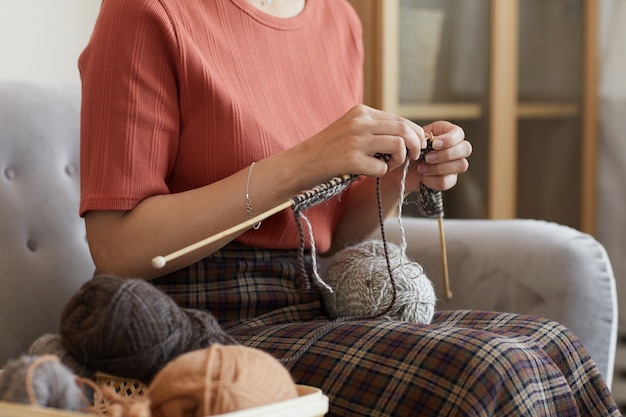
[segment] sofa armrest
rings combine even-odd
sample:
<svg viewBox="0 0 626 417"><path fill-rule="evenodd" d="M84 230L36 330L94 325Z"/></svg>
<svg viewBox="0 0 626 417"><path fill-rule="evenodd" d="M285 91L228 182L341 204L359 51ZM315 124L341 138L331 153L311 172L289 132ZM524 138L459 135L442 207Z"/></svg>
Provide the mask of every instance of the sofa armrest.
<svg viewBox="0 0 626 417"><path fill-rule="evenodd" d="M481 309L535 315L555 320L570 328L581 340L610 386L614 363L617 333L617 303L614 274L604 247L591 236L565 226L538 220L468 220L448 219L444 220L448 257L448 266L453 299L443 300L442 267L437 221L432 219L403 218L403 222L407 237L407 252L409 257L423 265L426 273L432 281L440 298L436 306L436 310L463 309ZM388 219L385 230L390 241L400 242L399 225L397 219Z"/></svg>

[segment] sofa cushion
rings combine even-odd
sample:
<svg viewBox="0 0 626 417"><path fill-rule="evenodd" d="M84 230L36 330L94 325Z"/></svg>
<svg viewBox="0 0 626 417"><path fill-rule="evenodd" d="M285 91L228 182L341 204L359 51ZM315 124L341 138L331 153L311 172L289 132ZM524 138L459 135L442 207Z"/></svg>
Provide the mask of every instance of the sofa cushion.
<svg viewBox="0 0 626 417"><path fill-rule="evenodd" d="M45 333L58 331L61 310L69 298L83 282L90 278L94 269L86 242L84 222L78 215L79 193L79 129L80 89L79 83L45 84L0 81L0 339L0 368L7 360L23 353L34 340Z"/></svg>

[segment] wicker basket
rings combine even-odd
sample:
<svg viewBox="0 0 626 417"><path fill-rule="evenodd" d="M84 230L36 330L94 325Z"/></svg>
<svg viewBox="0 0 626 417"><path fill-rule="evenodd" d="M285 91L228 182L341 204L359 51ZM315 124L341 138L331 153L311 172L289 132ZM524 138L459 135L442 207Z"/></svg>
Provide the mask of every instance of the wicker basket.
<svg viewBox="0 0 626 417"><path fill-rule="evenodd" d="M104 373L98 372L95 376L96 384L102 388L109 388L122 397L133 399L139 398L147 394L148 388L146 385L139 381L131 379L125 379ZM101 392L96 392L94 398L94 404L98 416L105 416L109 414L109 409L111 404L109 399L103 396Z"/></svg>
<svg viewBox="0 0 626 417"><path fill-rule="evenodd" d="M238 411L217 415L213 417L323 417L328 411L329 399L318 388L301 385L296 385L299 397L275 403Z"/></svg>
<svg viewBox="0 0 626 417"><path fill-rule="evenodd" d="M275 403L243 410L217 415L213 417L322 417L328 412L328 397L323 394L322 391L316 388L302 385L297 385L298 398L296 398ZM148 388L141 382L129 379L124 379L102 373L96 373L96 383L101 387L109 387L115 390L118 395L132 399L139 398L148 393ZM95 399L95 404L99 416L107 416L110 405L109 401L101 395L97 395Z"/></svg>
<svg viewBox="0 0 626 417"><path fill-rule="evenodd" d="M213 417L322 417L328 412L328 398L317 388L301 385L296 385L298 397L293 399L234 412L219 415ZM0 401L0 417L93 417L94 414L87 414L6 402ZM96 373L96 382L98 386L112 388L119 396L135 399L146 395L148 391L146 385L138 381L120 378L103 373ZM109 414L110 402L100 394L96 394L94 406L98 416L105 416Z"/></svg>

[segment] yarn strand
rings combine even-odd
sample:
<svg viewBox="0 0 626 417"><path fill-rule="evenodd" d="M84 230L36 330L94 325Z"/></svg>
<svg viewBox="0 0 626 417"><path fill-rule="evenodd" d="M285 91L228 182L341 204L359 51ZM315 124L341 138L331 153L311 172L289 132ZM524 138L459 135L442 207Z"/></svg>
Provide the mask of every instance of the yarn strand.
<svg viewBox="0 0 626 417"><path fill-rule="evenodd" d="M380 177L376 177L376 184L378 213L385 258L391 286L392 296L391 302L381 311L377 313L366 317L356 316L350 316L338 317L321 327L308 338L306 342L296 350L296 352L289 356L281 358L280 361L283 365L289 368L303 356L318 340L343 323L350 321L355 321L377 319L386 315L392 310L395 304L397 296L397 290L390 261L384 226L384 210L382 202L381 184ZM332 289L318 276L315 258L314 241L311 226L307 219L300 211L294 209L294 213L297 219L301 217L306 221L310 231L312 264L313 264L313 273L317 280L332 292ZM303 253L304 241L303 239L304 233L301 233L301 251L298 253ZM302 258L300 264L304 264Z"/></svg>
<svg viewBox="0 0 626 417"><path fill-rule="evenodd" d="M387 315L393 308L397 297L397 290L394 279L389 256L389 250L386 237L384 223L384 214L382 202L381 188L380 181L380 177L377 177L376 181L377 197L379 220L380 229L387 269L392 291L392 298L388 306L380 313L375 316L380 317ZM402 182L404 183L404 178Z"/></svg>
<svg viewBox="0 0 626 417"><path fill-rule="evenodd" d="M298 227L301 232L300 237L301 243L299 252L301 273L306 282L305 287L308 290L310 286L304 260L305 247L304 232L302 228L300 220L306 224L311 245L311 255L312 271L314 282L322 288L322 289L331 293L333 292L332 288L323 281L318 272L317 263L317 257L314 236L312 226L309 220L301 211L297 211L296 216L298 223Z"/></svg>
<svg viewBox="0 0 626 417"><path fill-rule="evenodd" d="M408 248L407 242L406 233L403 222L403 214L404 198L406 191L406 179L408 175L408 170L410 165L410 161L408 158L405 162L403 169L403 175L401 183L400 200L398 206L398 211L397 218L401 235L401 249L404 254Z"/></svg>

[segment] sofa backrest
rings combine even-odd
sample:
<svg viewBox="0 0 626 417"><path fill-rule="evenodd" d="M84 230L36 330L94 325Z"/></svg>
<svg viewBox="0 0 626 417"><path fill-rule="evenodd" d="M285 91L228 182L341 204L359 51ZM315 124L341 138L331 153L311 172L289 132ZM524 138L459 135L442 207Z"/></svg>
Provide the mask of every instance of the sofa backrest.
<svg viewBox="0 0 626 417"><path fill-rule="evenodd" d="M80 87L79 83L46 84L0 81L0 368L9 360L25 352L33 341L45 333L58 333L60 314L67 301L80 285L92 276L94 269L86 241L84 222L78 215L79 193L79 129Z"/></svg>

